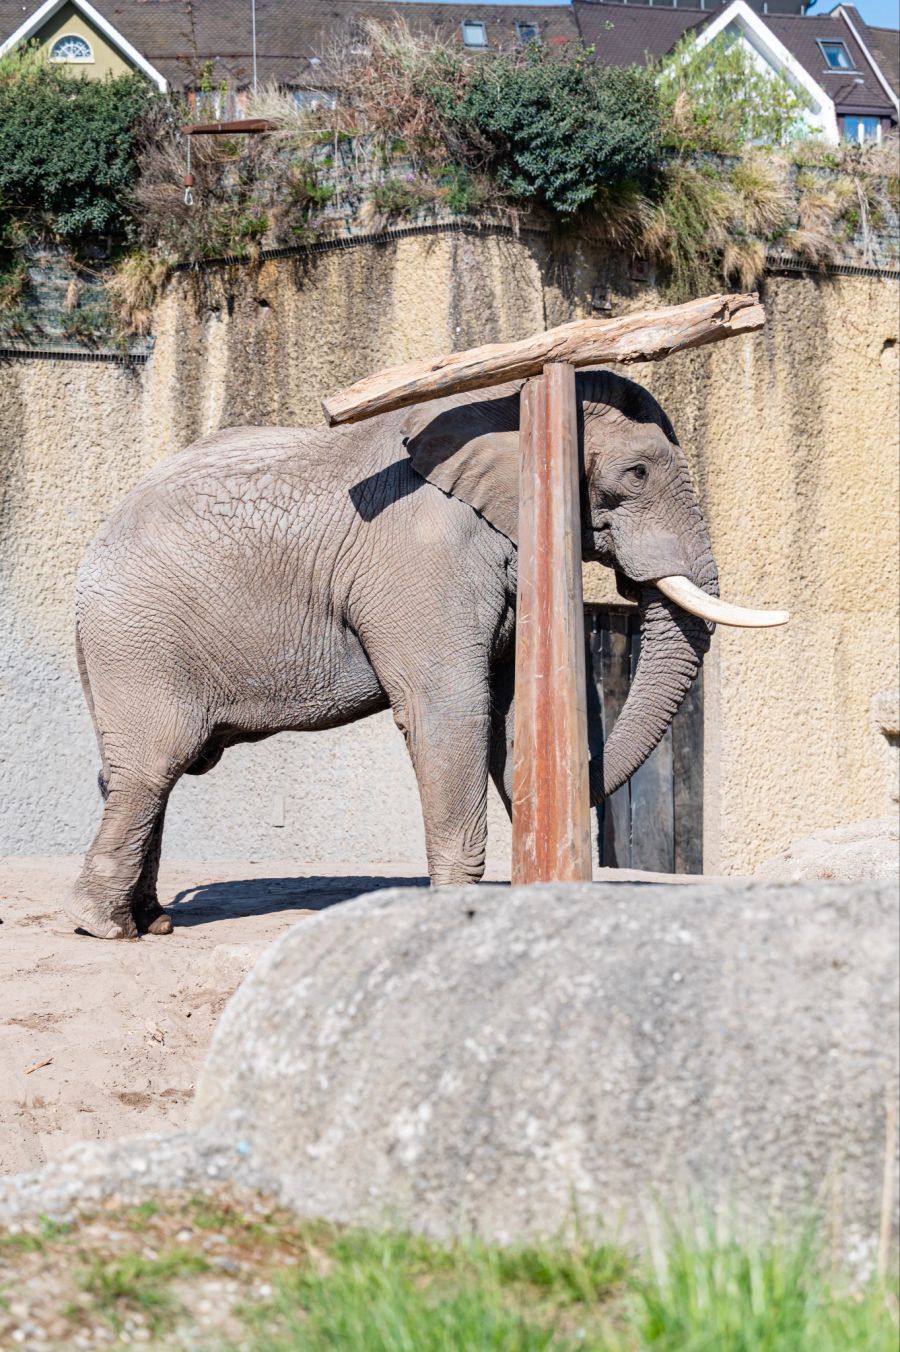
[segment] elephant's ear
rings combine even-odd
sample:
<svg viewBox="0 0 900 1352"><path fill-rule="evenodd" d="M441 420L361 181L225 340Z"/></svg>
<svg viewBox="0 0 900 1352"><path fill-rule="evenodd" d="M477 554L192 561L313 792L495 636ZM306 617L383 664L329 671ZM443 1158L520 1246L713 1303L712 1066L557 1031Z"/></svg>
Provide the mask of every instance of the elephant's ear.
<svg viewBox="0 0 900 1352"><path fill-rule="evenodd" d="M456 405L436 411L435 405L419 406L410 412L403 425L405 443L416 472L448 494L466 502L512 542L517 544L519 458L518 399L493 400L493 410L486 410L485 403ZM498 408L501 404L515 407Z"/></svg>

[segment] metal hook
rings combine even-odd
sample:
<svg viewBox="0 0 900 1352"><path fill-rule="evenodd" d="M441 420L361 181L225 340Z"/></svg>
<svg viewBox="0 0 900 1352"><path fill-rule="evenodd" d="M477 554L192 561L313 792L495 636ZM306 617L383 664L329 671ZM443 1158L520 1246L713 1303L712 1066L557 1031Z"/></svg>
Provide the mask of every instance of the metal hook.
<svg viewBox="0 0 900 1352"><path fill-rule="evenodd" d="M191 170L191 141L189 135L187 138L187 170L183 178L184 188L184 203L188 206L192 206L194 202L192 190L193 182L193 176Z"/></svg>

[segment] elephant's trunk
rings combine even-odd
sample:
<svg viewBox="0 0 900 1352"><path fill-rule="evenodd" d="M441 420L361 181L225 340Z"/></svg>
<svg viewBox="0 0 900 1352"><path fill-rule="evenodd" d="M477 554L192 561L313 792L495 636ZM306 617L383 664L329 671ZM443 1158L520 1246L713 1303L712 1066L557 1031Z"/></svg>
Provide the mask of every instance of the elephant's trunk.
<svg viewBox="0 0 900 1352"><path fill-rule="evenodd" d="M663 596L655 586L646 585L641 588L639 606L641 629L640 654L634 678L625 704L603 748L602 758L592 761L590 769L591 800L595 803L616 791L648 757L664 735L696 675L710 643L710 629L704 621L689 614Z"/></svg>

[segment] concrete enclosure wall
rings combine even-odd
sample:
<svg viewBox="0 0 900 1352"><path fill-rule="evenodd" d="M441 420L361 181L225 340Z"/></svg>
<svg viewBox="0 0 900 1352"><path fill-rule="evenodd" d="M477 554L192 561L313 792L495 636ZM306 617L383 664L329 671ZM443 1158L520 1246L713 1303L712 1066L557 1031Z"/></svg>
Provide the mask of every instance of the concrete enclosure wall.
<svg viewBox="0 0 900 1352"><path fill-rule="evenodd" d="M72 585L82 549L125 491L154 463L204 432L236 423L317 423L323 393L371 371L416 355L517 337L588 312L592 286L607 285L617 311L654 303L653 289L631 282L620 264L578 245L555 255L541 236L423 234L249 266L215 269L177 276L157 310L155 354L145 368L26 359L0 367L0 853L72 852L85 847L100 813L94 782L98 760L75 668L72 638ZM711 872L743 872L799 835L880 813L885 798L884 763L869 711L872 697L897 681L897 284L870 277L823 279L775 277L764 289L769 321L766 332L627 372L651 388L669 412L689 457L719 563L723 595L745 604L789 607L794 619L785 631L718 631L705 669L705 868ZM287 735L231 751L207 777L183 780L173 796L165 843L169 856L425 864L418 799L401 738L385 715L331 733ZM509 827L496 800L491 807L490 873L506 875ZM614 600L607 573L589 569L588 598Z"/></svg>

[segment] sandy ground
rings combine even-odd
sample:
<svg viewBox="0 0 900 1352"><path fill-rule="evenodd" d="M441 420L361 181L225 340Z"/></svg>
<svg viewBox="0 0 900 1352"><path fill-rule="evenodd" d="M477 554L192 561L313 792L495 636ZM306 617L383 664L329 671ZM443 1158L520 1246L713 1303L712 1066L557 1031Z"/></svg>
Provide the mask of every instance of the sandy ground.
<svg viewBox="0 0 900 1352"><path fill-rule="evenodd" d="M58 905L80 862L76 858L14 859L0 861L0 1174L23 1171L58 1156L72 1141L108 1138L183 1126L186 1120L194 1084L219 1012L266 946L305 915L382 886L428 881L409 870L378 869L366 874L335 876L298 865L178 863L163 866L159 898L174 911L175 933L134 943L102 942L76 933Z"/></svg>

